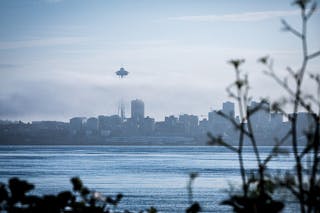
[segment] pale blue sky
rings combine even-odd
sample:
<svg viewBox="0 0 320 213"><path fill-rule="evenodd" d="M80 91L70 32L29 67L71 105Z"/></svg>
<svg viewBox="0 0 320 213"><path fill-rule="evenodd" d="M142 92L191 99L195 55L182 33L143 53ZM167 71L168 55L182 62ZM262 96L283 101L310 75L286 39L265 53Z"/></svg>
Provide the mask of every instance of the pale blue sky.
<svg viewBox="0 0 320 213"><path fill-rule="evenodd" d="M232 69L225 62L231 58L246 58L248 62L243 68L249 73L252 81L253 95L256 99L267 96L273 99L279 97L279 88L261 73L262 67L256 64L256 59L267 54L272 55L280 75L288 64L298 68L300 57L300 44L294 36L281 31L280 18L284 18L299 29L299 9L290 5L292 1L224 0L99 0L0 0L0 119L21 119L26 121L44 119L66 120L77 115L93 116L116 113L118 102L122 96L127 102L127 109L130 100L136 98L144 99L146 107L146 114L160 120L167 114L191 113L198 115L206 115L210 108L219 108L222 101L227 99L225 88L233 79ZM320 49L320 16L318 11L309 23L310 52ZM130 73L127 79L118 79L114 74L123 65ZM310 62L309 71L319 73L320 59ZM312 85L307 84L306 89L310 91L314 89Z"/></svg>

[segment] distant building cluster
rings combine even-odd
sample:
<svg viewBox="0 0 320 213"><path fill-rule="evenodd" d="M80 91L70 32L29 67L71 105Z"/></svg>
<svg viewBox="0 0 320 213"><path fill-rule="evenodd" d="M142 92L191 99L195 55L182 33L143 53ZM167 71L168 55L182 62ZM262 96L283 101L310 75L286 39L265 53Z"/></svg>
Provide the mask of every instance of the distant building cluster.
<svg viewBox="0 0 320 213"><path fill-rule="evenodd" d="M98 135L102 137L123 136L194 136L200 134L199 129L199 121L198 116L184 114L177 117L173 116L173 115L165 117L163 121L156 122L155 119L145 115L145 106L142 100L137 99L131 101L131 117L127 118L122 121L121 116L117 115L113 115L109 116L101 115L96 118L92 117L87 119L84 117L75 117L70 119L69 126L71 134L75 136L78 135L86 135L84 136Z"/></svg>
<svg viewBox="0 0 320 213"><path fill-rule="evenodd" d="M118 137L141 136L153 136L151 137L164 136L168 137L177 136L192 137L205 139L208 132L217 137L220 137L230 142L237 143L240 134L230 120L239 125L240 119L235 114L235 105L231 102L223 102L221 110L213 110L209 112L207 117L200 120L198 116L194 115L184 114L177 116L166 116L163 121L155 121L155 119L145 115L145 103L141 100L137 99L131 101L131 117L123 119L121 115L100 115L97 117L75 117L70 119L69 123L54 121L34 121L31 123L0 121L0 141L15 141L22 137L26 140L33 141L50 140L54 141L59 140L71 141L76 140L100 142L107 138ZM290 122L284 121L282 113L270 112L270 106L266 103L252 102L249 109L253 109L259 105L263 107L255 112L251 117L251 121L255 136L260 143L266 145L270 144L270 140L283 138L290 129ZM298 136L300 140L304 140L304 133L312 123L311 114L303 112L299 112L298 117L297 126L299 131Z"/></svg>

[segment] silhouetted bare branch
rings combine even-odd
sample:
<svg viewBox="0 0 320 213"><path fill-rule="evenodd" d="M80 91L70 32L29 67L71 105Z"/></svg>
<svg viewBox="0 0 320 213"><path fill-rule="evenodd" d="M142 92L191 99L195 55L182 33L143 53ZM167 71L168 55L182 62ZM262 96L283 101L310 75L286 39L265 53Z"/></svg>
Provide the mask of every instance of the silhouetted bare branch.
<svg viewBox="0 0 320 213"><path fill-rule="evenodd" d="M298 31L292 27L283 19L281 21L283 25L283 29L284 31L288 31L290 32L299 38L302 38L303 35Z"/></svg>

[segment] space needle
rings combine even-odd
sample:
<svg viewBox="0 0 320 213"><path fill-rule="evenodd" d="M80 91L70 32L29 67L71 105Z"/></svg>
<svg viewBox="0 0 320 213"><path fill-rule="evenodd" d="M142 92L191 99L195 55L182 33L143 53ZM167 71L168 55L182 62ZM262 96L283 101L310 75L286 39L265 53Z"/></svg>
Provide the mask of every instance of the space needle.
<svg viewBox="0 0 320 213"><path fill-rule="evenodd" d="M125 107L124 103L123 98L121 98L118 108L118 114L120 115L122 123L125 119ZM121 77L119 78L122 79L130 73L127 71L122 67L121 66L120 70L119 70L115 72L117 76Z"/></svg>
<svg viewBox="0 0 320 213"><path fill-rule="evenodd" d="M130 73L127 71L122 67L121 66L120 70L119 70L115 72L117 76L120 76L118 77L122 78L128 75Z"/></svg>

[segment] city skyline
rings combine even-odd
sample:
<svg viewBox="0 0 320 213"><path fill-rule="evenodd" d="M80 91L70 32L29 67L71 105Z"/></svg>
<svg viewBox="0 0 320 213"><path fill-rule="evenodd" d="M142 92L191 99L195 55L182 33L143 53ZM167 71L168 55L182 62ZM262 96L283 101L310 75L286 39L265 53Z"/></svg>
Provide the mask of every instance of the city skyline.
<svg viewBox="0 0 320 213"><path fill-rule="evenodd" d="M280 96L279 88L273 81L262 74L263 67L256 63L258 57L269 55L274 59L276 68L280 75L286 73L285 68L289 65L296 69L300 56L300 46L294 37L282 31L281 19L285 18L288 22L299 29L299 11L290 5L291 1L278 1L274 0L266 2L247 0L240 2L236 0L226 1L219 0L179 1L166 0L155 2L141 0L136 2L126 0L118 1L32 0L28 1L5 0L0 2L0 17L2 29L0 35L0 119L20 120L64 120L77 115L89 116L109 113L116 114L119 99L130 100L138 97L148 103L149 115L159 120L166 114L181 114L188 113L200 115L211 108L218 108L223 101L229 99L225 89L234 79L234 71L226 62L233 58L246 58L246 63L241 68L248 73L252 87L251 94L257 100L263 97L269 97L272 101ZM310 51L318 50L320 30L318 26L320 15L317 11L310 21L308 36ZM126 69L131 73L126 79L120 79L114 74L121 67ZM308 72L318 72L320 65L319 59L315 59L308 67ZM305 83L306 91L314 91L314 85Z"/></svg>
<svg viewBox="0 0 320 213"><path fill-rule="evenodd" d="M134 118L134 120L140 120L136 118L138 117L143 118L149 117L147 118L154 118L156 122L157 121L164 121L166 117L175 116L180 117L178 116L185 115L190 115L199 117L199 121L205 119L209 119L211 113L215 111L223 110L229 108L229 110L224 112L230 112L230 105L233 105L233 109L232 116L233 117L235 118L239 116L236 112L237 112L235 105L236 104L232 101L227 100L221 103L219 107L215 108L211 107L208 108L208 111L202 113L196 114L186 112L174 114L169 114L171 113L166 114L164 111L164 117L157 119L156 118L151 116L148 111L145 110L146 108L149 109L147 104L141 99L137 98L134 99L129 101L126 102L130 103L130 105L126 105L124 111L125 111L124 118L125 120L129 118ZM118 117L122 119L122 113L120 109L119 111L119 105L115 107L117 107L117 111L115 110L114 109L115 113L109 112L101 114L93 114L85 115L77 114L63 120L51 119L52 120L41 119L41 118L37 120L9 119L4 119L0 118L0 121L4 121L17 122L19 121L29 123L35 121L50 121L65 122L69 122L70 119L75 118L82 118L86 119L93 118L101 116L113 116L117 115ZM139 108L141 106L135 106L138 101L138 105L142 105L142 109L134 110L134 112L133 112L132 108ZM256 100L253 100L249 103L257 103ZM122 104L125 101L121 100ZM140 114L140 117L139 115L135 114Z"/></svg>
<svg viewBox="0 0 320 213"><path fill-rule="evenodd" d="M208 118L204 118L189 114L180 114L179 116L169 115L165 116L164 120L158 121L151 117L145 114L144 103L142 100L136 99L131 101L131 115L124 119L121 114L115 115L101 115L93 117L86 117L80 116L70 118L68 122L52 121L32 121L31 123L3 121L0 120L0 136L2 144L107 144L111 145L119 144L135 145L152 144L191 145L206 145L207 139L206 134L226 140L232 143L237 143L239 134L239 130L234 127L240 124L240 118L235 113L235 104L229 101L222 103L222 108L214 110L208 111ZM290 123L282 113L271 111L269 103L252 101L249 106L250 109L255 109L255 113L251 117L251 128L253 128L260 145L273 145L271 138L282 138L286 135L290 128ZM314 128L314 121L311 113L305 112L299 112L297 115L297 130L299 141L306 141L305 132L310 128ZM245 122L243 127L248 129L249 122ZM180 143L182 138L186 143ZM245 142L250 138L245 137ZM286 138L286 142L290 141Z"/></svg>

